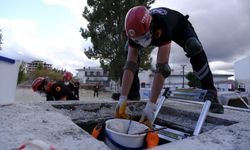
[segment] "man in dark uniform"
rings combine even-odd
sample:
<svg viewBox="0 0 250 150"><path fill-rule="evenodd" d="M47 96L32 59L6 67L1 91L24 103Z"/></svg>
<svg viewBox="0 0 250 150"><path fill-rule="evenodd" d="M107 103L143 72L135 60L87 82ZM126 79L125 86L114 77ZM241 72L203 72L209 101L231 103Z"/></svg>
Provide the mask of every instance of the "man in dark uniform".
<svg viewBox="0 0 250 150"><path fill-rule="evenodd" d="M77 99L78 101L79 99L79 85L76 84L73 80L73 74L71 72L67 71L65 72L64 73L63 78L63 82L72 92Z"/></svg>
<svg viewBox="0 0 250 150"><path fill-rule="evenodd" d="M100 86L99 83L96 83L93 88L94 92L93 96L96 97L94 96L98 97L99 93Z"/></svg>
<svg viewBox="0 0 250 150"><path fill-rule="evenodd" d="M171 42L173 41L183 48L186 53L186 55L190 60L194 72L200 80L202 85L202 89L207 89L210 96L211 103L210 111L214 113L224 113L224 110L221 104L219 104L217 97L217 91L214 85L213 78L206 55L201 43L198 38L191 23L189 22L188 17L174 10L167 8L156 8L149 10L143 6L137 6L130 9L127 14L125 20L125 28L129 41L128 56L124 68L124 72L122 82L121 96L120 97L116 109L116 117L121 118L127 118L124 107L126 107L127 96L131 87L134 75L137 76L136 71L138 68L137 60L138 62L139 51L144 50L140 48L151 46L157 46L158 50L156 66L156 71L152 86L151 97L143 111L141 122L146 121L149 126L152 122L153 116L157 106L155 104L160 93L165 79L170 75L171 70L168 64L171 46Z"/></svg>
<svg viewBox="0 0 250 150"><path fill-rule="evenodd" d="M32 84L32 88L34 92L39 92L41 94L46 94L46 99L47 101L62 100L77 100L77 99L73 94L69 88L61 82L57 82L53 83L48 81L47 79L42 77L39 77L35 79Z"/></svg>

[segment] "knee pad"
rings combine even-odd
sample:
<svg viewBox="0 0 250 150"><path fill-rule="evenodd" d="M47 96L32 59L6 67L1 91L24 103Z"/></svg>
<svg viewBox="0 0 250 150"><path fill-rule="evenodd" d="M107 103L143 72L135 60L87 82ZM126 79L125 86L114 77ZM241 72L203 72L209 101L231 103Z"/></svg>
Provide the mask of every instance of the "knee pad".
<svg viewBox="0 0 250 150"><path fill-rule="evenodd" d="M187 54L185 55L188 57L192 57L198 54L203 51L203 48L199 40L195 37L190 37L185 43L185 50Z"/></svg>
<svg viewBox="0 0 250 150"><path fill-rule="evenodd" d="M165 79L166 78L171 74L171 69L169 65L167 64L163 64L157 63L156 66L156 73L161 73Z"/></svg>
<svg viewBox="0 0 250 150"><path fill-rule="evenodd" d="M125 66L124 65L123 70L129 70L133 72L134 75L138 67L137 63L130 61L126 61Z"/></svg>

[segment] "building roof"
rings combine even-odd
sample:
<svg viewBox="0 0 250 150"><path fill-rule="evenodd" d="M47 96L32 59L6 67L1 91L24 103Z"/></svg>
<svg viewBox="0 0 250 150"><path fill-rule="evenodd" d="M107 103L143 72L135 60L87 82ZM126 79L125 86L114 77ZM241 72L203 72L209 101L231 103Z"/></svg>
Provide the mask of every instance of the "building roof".
<svg viewBox="0 0 250 150"><path fill-rule="evenodd" d="M94 70L104 70L100 67L82 67L84 68L76 69L77 71L81 71Z"/></svg>

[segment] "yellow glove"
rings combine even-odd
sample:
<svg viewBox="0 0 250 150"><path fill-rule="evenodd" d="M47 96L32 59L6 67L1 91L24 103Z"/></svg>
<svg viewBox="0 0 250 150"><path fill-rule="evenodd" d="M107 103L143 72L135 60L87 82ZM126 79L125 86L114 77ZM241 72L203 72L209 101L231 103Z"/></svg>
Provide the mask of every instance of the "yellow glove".
<svg viewBox="0 0 250 150"><path fill-rule="evenodd" d="M127 97L125 96L120 96L119 101L116 107L115 112L115 118L128 119L129 117L126 113L127 99Z"/></svg>
<svg viewBox="0 0 250 150"><path fill-rule="evenodd" d="M154 118L154 116L156 109L156 104L152 103L153 102L148 101L144 109L143 108L143 112L139 122L142 123L143 123L149 127L151 130L152 128Z"/></svg>

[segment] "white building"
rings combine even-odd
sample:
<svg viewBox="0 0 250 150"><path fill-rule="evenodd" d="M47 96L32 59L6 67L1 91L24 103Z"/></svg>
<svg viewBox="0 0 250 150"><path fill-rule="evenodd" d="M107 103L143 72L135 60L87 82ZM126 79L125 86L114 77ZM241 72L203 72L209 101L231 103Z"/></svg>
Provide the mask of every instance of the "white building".
<svg viewBox="0 0 250 150"><path fill-rule="evenodd" d="M77 69L78 73L77 74L77 78L78 78L80 83L89 84L93 84L98 83L104 85L106 85L108 81L108 73L104 71L103 70L102 68L98 67L91 67L85 68L85 67L81 69Z"/></svg>
<svg viewBox="0 0 250 150"><path fill-rule="evenodd" d="M49 70L52 70L52 64L49 64L45 62L39 60L35 60L30 63L27 63L26 65L26 69L27 73L31 73L35 71L39 66Z"/></svg>
<svg viewBox="0 0 250 150"><path fill-rule="evenodd" d="M184 85L184 88L188 88L188 81L185 77L185 75L183 79L183 75L181 74L177 74L174 72L172 72L170 76L167 79L166 77L164 85L165 87L178 88L183 88ZM227 91L233 89L234 89L234 83L233 83L227 79L232 76L234 75L222 74L213 74L215 87L219 90L217 91ZM151 71L144 71L140 73L139 72L139 76L141 85L143 84L147 85L144 87L149 87L152 85L154 74L153 75ZM184 83L183 81L184 80Z"/></svg>
<svg viewBox="0 0 250 150"><path fill-rule="evenodd" d="M245 58L236 62L234 65L235 73L235 79L238 84L238 87L245 88L246 92L250 93L250 69L246 66L250 65L250 56L249 56Z"/></svg>

